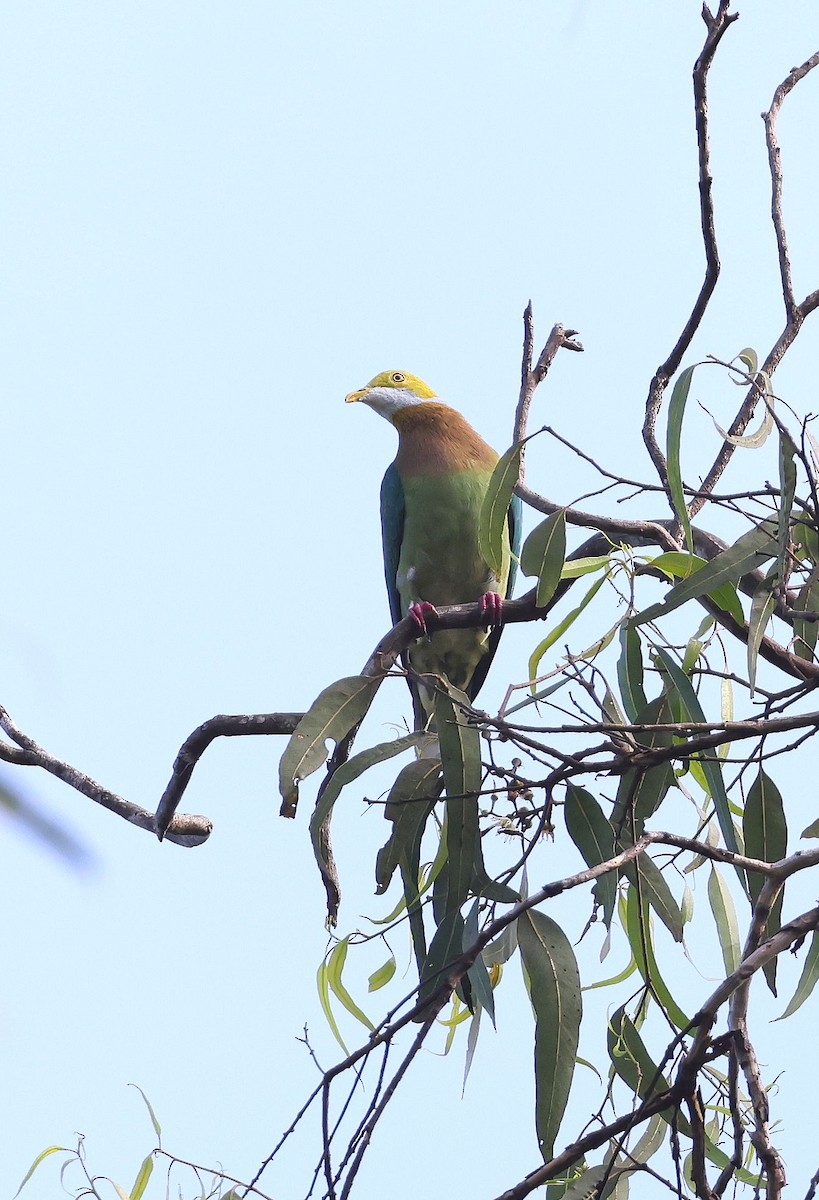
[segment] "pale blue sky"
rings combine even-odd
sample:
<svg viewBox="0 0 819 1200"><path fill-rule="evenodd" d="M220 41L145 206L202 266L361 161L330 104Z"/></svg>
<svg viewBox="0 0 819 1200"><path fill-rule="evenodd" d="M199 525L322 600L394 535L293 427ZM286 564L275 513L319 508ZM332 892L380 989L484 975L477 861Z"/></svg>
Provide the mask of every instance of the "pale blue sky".
<svg viewBox="0 0 819 1200"><path fill-rule="evenodd" d="M650 476L639 435L646 386L688 313L702 276L690 76L703 36L698 0L483 2L140 3L27 0L0 13L0 247L5 516L1 702L29 735L116 791L152 809L186 733L213 713L302 709L330 680L357 671L386 627L376 494L395 436L373 413L341 402L379 370L400 366L423 377L501 450L509 441L519 370L522 308L531 296L542 341L555 320L579 329L586 353L558 360L534 415L629 474ZM0 1000L5 1085L0 1106L3 1187L10 1194L38 1150L85 1132L90 1164L128 1186L151 1135L131 1080L149 1094L175 1153L249 1178L316 1079L299 1037L305 1023L324 1066L337 1056L315 998L314 973L324 951L323 894L306 837L310 789L296 824L279 820L275 781L281 741L254 738L213 745L197 770L183 806L215 821L211 842L196 851L160 845L45 775L3 773L93 849L94 867L74 874L4 821L1 943L6 970ZM747 1L718 55L711 88L715 186L724 277L694 352L729 357L748 343L765 351L782 326L761 119L777 82L819 45L816 0ZM436 1194L491 1196L534 1166L530 1017L516 976L501 989L498 1035L485 1030L464 1103L460 1101L462 1047L446 1062L429 1054L375 1139L358 1195L406 1200L434 1178ZM781 116L789 232L798 294L819 286L816 206L819 75L799 87ZM341 932L392 906L372 897L372 861L386 824L359 800L380 790L370 783L340 806L335 832L345 894ZM542 442L529 455L532 483L566 503L590 486L574 458ZM801 411L815 407L816 326L806 329L776 385ZM496 704L508 679L523 679L533 630L509 630L484 699ZM303 1157L317 1148L315 1126L265 1186L276 1197L304 1194ZM409 713L408 697L397 684L376 710L374 740ZM817 1163L798 1159L799 1078L782 1081L793 1118L788 1151L806 1180ZM574 862L563 836L538 861L545 882ZM56 1172L45 1167L25 1193L34 1200L57 1195ZM554 911L578 932L588 911L565 900ZM803 1013L775 1037L806 1036ZM359 982L384 956L377 951L357 969Z"/></svg>

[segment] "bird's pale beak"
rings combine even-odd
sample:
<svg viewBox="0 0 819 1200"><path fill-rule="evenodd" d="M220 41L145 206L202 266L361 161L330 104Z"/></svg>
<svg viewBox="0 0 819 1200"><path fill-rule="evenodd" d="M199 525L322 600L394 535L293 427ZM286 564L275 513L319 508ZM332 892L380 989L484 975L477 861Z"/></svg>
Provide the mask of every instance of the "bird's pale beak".
<svg viewBox="0 0 819 1200"><path fill-rule="evenodd" d="M356 391L349 393L345 398L345 403L360 401L365 394L367 390L365 387Z"/></svg>

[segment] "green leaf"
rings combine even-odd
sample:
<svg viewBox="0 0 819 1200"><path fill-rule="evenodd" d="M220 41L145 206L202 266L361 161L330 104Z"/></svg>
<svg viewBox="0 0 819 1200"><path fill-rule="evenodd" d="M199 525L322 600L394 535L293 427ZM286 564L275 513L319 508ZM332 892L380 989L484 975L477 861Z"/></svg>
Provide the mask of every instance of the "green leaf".
<svg viewBox="0 0 819 1200"><path fill-rule="evenodd" d="M775 1020L782 1020L792 1015L810 996L819 978L819 931L814 930L812 936L810 945L796 989L791 1000L783 1013Z"/></svg>
<svg viewBox="0 0 819 1200"><path fill-rule="evenodd" d="M152 1105L142 1088L138 1085L133 1083L128 1086L134 1087L139 1092L148 1111L149 1117L159 1146L161 1146L161 1127Z"/></svg>
<svg viewBox="0 0 819 1200"><path fill-rule="evenodd" d="M379 968L370 975L368 981L368 992L371 993L376 991L383 987L393 978L397 967L395 956L391 954L389 959Z"/></svg>
<svg viewBox="0 0 819 1200"><path fill-rule="evenodd" d="M708 897L716 925L726 976L732 974L739 966L741 955L737 917L731 894L723 877L716 867L712 864L708 884Z"/></svg>
<svg viewBox="0 0 819 1200"><path fill-rule="evenodd" d="M689 1025L689 1019L679 1006L661 974L655 955L648 906L645 895L641 902L637 887L630 885L621 912L625 919L623 923L638 970L671 1021L681 1029Z"/></svg>
<svg viewBox="0 0 819 1200"><path fill-rule="evenodd" d="M517 919L517 932L525 978L535 1015L536 1127L541 1152L545 1162L552 1157L556 1138L567 1103L577 1055L582 1006L579 972L571 945L559 926L548 915L530 909Z"/></svg>
<svg viewBox="0 0 819 1200"><path fill-rule="evenodd" d="M775 598L773 590L778 578L776 569L757 588L752 598L751 609L749 617L749 633L747 645L747 659L751 696L754 692L759 648L775 607Z"/></svg>
<svg viewBox="0 0 819 1200"><path fill-rule="evenodd" d="M479 546L483 559L495 574L499 575L502 569L504 544L506 533L507 514L515 486L519 476L522 445L516 443L499 460L490 478L482 503L479 526Z"/></svg>
<svg viewBox="0 0 819 1200"><path fill-rule="evenodd" d="M819 838L819 818L806 827L802 832L800 836L803 838Z"/></svg>
<svg viewBox="0 0 819 1200"><path fill-rule="evenodd" d="M442 788L440 760L423 758L415 760L403 767L391 788L384 811L385 818L392 822L393 830L387 842L378 853L376 864L376 894L384 894L397 867L403 863L408 869L408 881L411 887L407 902L412 904L418 895L418 878L420 866L420 844L426 822Z"/></svg>
<svg viewBox="0 0 819 1200"><path fill-rule="evenodd" d="M561 509L549 516L531 532L524 543L520 558L521 571L525 576L537 576L536 605L543 608L552 597L560 580L566 552L565 512Z"/></svg>
<svg viewBox="0 0 819 1200"><path fill-rule="evenodd" d="M736 853L740 852L719 759L712 755L706 754L698 757L716 813L718 822L727 848ZM690 681L668 651L658 647L656 655L682 706L686 719L694 723L705 723L706 719L696 694Z"/></svg>
<svg viewBox="0 0 819 1200"><path fill-rule="evenodd" d="M457 908L445 913L431 941L428 953L421 972L419 991L419 1002L428 1002L447 977L450 969L454 963L462 955L464 940L464 920ZM471 998L468 989L458 988L463 1000L471 1009Z"/></svg>
<svg viewBox="0 0 819 1200"><path fill-rule="evenodd" d="M345 937L334 946L327 961L327 981L330 988L347 1011L373 1033L376 1028L369 1019L351 997L342 981L342 975L348 951L349 939Z"/></svg>
<svg viewBox="0 0 819 1200"><path fill-rule="evenodd" d="M423 741L427 735L422 732L416 732L367 749L355 755L337 769L320 790L310 822L310 834L315 856L319 866L326 870L329 865L330 852L325 828L331 816L335 803L343 788L372 766L395 757Z"/></svg>
<svg viewBox="0 0 819 1200"><path fill-rule="evenodd" d="M623 872L635 888L639 885L642 896L656 913L676 941L682 943L684 922L682 911L662 873L647 853L643 852L624 867Z"/></svg>
<svg viewBox="0 0 819 1200"><path fill-rule="evenodd" d="M802 658L813 661L819 627L817 620L805 620L795 616L793 621L794 641L794 652ZM819 567L814 566L808 578L798 592L793 606L795 610L805 612L819 612Z"/></svg>
<svg viewBox="0 0 819 1200"><path fill-rule="evenodd" d="M657 809L667 793L676 784L673 769L669 761L648 767L640 765L622 772L611 820L612 825L617 831L633 829L634 839L641 834L645 823ZM658 724L668 723L672 718L666 695L662 694L648 703L644 709L638 711L636 724L644 726L635 737L640 746L649 749L661 749L671 746L673 740L672 731L654 728Z"/></svg>
<svg viewBox="0 0 819 1200"><path fill-rule="evenodd" d="M709 565L707 560L695 554L673 551L661 554L650 561L650 567L661 570L670 578L688 579L693 573ZM741 625L744 621L744 614L734 583L726 582L705 593L719 606L733 616Z"/></svg>
<svg viewBox="0 0 819 1200"><path fill-rule="evenodd" d="M781 794L770 777L761 767L748 793L743 814L743 830L746 856L772 863L784 858L787 852L787 826ZM766 928L769 938L780 929L783 891L781 888L769 914ZM765 881L764 876L750 870L747 874L747 886L752 905L756 904ZM763 969L770 991L776 996L776 958L770 960Z"/></svg>
<svg viewBox="0 0 819 1200"><path fill-rule="evenodd" d="M636 723L638 714L645 709L647 702L643 687L643 665L640 641L640 636L635 627L628 623L624 623L620 631L621 652L617 664L617 674L623 706L631 724Z"/></svg>
<svg viewBox="0 0 819 1200"><path fill-rule="evenodd" d="M561 579L577 578L608 567L611 560L610 554L576 558L570 557L565 562L561 574Z"/></svg>
<svg viewBox="0 0 819 1200"><path fill-rule="evenodd" d="M341 1047L345 1055L349 1056L349 1052L340 1032L331 1005L327 960L322 959L317 972L317 989L321 1006L331 1031Z"/></svg>
<svg viewBox="0 0 819 1200"><path fill-rule="evenodd" d="M327 759L326 740L332 740L337 743L362 720L370 705L381 679L358 675L341 679L323 690L299 723L291 737L280 761L279 786L283 801L283 813L293 816L298 800L298 783L321 767Z"/></svg>
<svg viewBox="0 0 819 1200"><path fill-rule="evenodd" d="M531 681L535 679L540 662L551 646L558 641L590 602L607 578L607 573L593 583L579 604L565 617L558 624L552 631L535 649L529 659L529 677Z"/></svg>
<svg viewBox="0 0 819 1200"><path fill-rule="evenodd" d="M567 831L588 866L593 867L614 857L615 853L614 831L594 796L585 789L568 784L564 812ZM617 871L611 871L597 880L594 890L595 902L601 906L606 927L610 927L616 901L617 883Z"/></svg>
<svg viewBox="0 0 819 1200"><path fill-rule="evenodd" d="M780 579L787 578L789 547L792 536L791 519L793 502L796 488L797 476L795 459L796 448L790 434L782 427L779 432L780 505L777 516L779 551L777 561L777 574Z"/></svg>
<svg viewBox="0 0 819 1200"><path fill-rule="evenodd" d="M608 1026L607 1035L609 1057L615 1072L642 1101L669 1089L669 1083L649 1054L634 1024L625 1011L625 1007L621 1005L612 1016ZM661 1114L666 1121L672 1117L674 1110L670 1108Z"/></svg>
<svg viewBox="0 0 819 1200"><path fill-rule="evenodd" d="M447 799L446 803L445 830L448 869L446 876L447 895L443 905L445 913L460 908L468 896L478 861L480 842L477 793L480 789L482 772L479 727L467 720L458 703L468 706L467 696L448 685L435 694L435 713Z"/></svg>
<svg viewBox="0 0 819 1200"><path fill-rule="evenodd" d="M714 590L727 583L736 583L741 577L778 553L777 525L773 520L768 519L744 535L700 569L695 571L672 587L661 602L650 606L632 618L632 624L639 625L666 615L688 601L703 596L713 596Z"/></svg>
<svg viewBox="0 0 819 1200"><path fill-rule="evenodd" d="M75 1153L68 1148L56 1145L51 1145L39 1153L24 1176L12 1200L15 1200L32 1176L40 1164L47 1158L54 1154L59 1152L71 1154Z"/></svg>
<svg viewBox="0 0 819 1200"><path fill-rule="evenodd" d="M133 1186L131 1190L129 1200L142 1200L153 1170L154 1163L153 1157L150 1153L143 1161Z"/></svg>
<svg viewBox="0 0 819 1200"><path fill-rule="evenodd" d="M674 511L685 533L687 547L691 552L693 544L691 525L685 499L681 470L680 451L682 423L691 382L696 364L682 371L673 387L668 413L667 436L667 459L669 488Z"/></svg>
<svg viewBox="0 0 819 1200"><path fill-rule="evenodd" d="M480 953L469 969L468 974L475 1011L486 1010L495 1026L495 1009L493 992L487 968ZM468 913L463 932L463 951L469 951L475 944L479 935L479 907L480 903L477 899Z"/></svg>

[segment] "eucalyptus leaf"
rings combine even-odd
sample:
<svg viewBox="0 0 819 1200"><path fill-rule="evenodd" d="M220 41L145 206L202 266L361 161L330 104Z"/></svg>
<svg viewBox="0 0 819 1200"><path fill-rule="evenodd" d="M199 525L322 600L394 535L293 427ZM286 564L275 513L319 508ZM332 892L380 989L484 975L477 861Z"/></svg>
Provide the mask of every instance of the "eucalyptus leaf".
<svg viewBox="0 0 819 1200"><path fill-rule="evenodd" d="M525 978L535 1016L536 1129L541 1152L545 1162L552 1157L556 1138L566 1107L577 1055L582 1006L579 972L571 945L560 927L546 914L533 909L521 914L517 921L517 932Z"/></svg>

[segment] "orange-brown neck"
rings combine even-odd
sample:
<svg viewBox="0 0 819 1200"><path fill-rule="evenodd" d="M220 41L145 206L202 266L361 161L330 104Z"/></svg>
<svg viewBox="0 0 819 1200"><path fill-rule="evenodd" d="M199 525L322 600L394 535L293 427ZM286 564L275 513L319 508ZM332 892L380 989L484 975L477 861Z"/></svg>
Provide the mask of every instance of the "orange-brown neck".
<svg viewBox="0 0 819 1200"><path fill-rule="evenodd" d="M395 462L400 473L405 475L434 474L493 468L498 456L457 411L442 403L431 401L409 406L393 414L392 420L399 433L399 447Z"/></svg>

